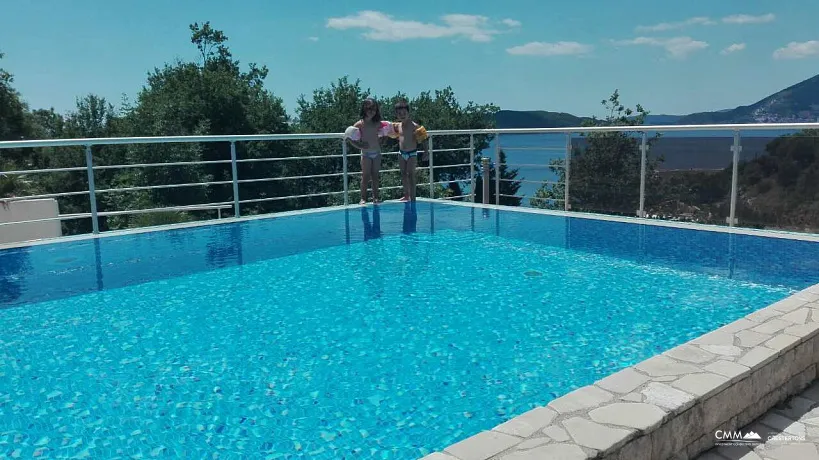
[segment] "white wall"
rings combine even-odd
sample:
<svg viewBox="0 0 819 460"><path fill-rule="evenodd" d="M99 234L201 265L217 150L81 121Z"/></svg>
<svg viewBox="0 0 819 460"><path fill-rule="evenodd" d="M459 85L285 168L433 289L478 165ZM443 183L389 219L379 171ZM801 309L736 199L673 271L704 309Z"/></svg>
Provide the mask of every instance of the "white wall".
<svg viewBox="0 0 819 460"><path fill-rule="evenodd" d="M58 217L59 213L58 202L54 199L38 199L32 200L5 202L0 199L0 224L39 219ZM60 220L48 221L16 224L10 225L0 225L0 244L12 243L47 238L52 238L62 236Z"/></svg>

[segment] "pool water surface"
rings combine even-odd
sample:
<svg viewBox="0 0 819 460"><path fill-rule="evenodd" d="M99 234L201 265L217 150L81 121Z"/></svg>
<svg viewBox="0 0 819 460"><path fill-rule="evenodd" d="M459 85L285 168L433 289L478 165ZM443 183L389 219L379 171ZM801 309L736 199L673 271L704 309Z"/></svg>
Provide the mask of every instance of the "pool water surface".
<svg viewBox="0 0 819 460"><path fill-rule="evenodd" d="M417 458L444 447L764 307L814 283L812 264L819 260L816 243L470 208L421 202L414 207L396 204L196 228L32 247L0 253L6 308L0 307L0 454L108 457L171 455L282 458Z"/></svg>

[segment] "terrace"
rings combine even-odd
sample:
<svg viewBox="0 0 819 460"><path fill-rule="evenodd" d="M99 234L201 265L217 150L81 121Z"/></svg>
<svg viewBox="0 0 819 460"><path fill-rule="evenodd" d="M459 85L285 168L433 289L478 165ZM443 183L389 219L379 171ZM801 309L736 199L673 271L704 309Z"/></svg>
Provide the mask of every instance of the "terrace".
<svg viewBox="0 0 819 460"><path fill-rule="evenodd" d="M22 353L24 336L61 356L59 369L68 375L73 358L87 364L91 342L55 324L63 318L96 337L115 325L118 345L162 324L169 335L190 335L187 299L200 307L216 300L201 293L217 291L222 309L244 304L241 314L265 323L265 303L282 299L308 316L288 319L331 335L334 309L367 319L372 305L412 307L427 322L448 305L454 316L445 319L456 335L498 336L498 344L516 339L515 329L533 336L551 328L597 332L592 322L628 325L632 332L606 331L608 343L588 347L592 338L552 336L552 353L574 360L556 372L535 340L525 355L499 344L495 369L490 345L472 343L481 360L461 363L505 374L493 384L508 385L513 375L528 375L537 386L575 368L577 374L544 393L494 394L491 387L473 400L456 428L430 423L458 403L432 368L425 368L446 404L424 399L428 410L399 406L415 415L390 427L353 430L367 453L429 459L549 458L695 458L717 443L714 431L738 430L805 389L816 379L819 355L819 240L816 213L793 214L792 203L757 194L769 179L752 174L781 148L799 157L817 155L815 124L659 126L459 131L431 131L429 162L418 167L420 201L415 204L357 205L358 154L350 151L341 134L305 134L91 139L0 142L0 150L31 148L76 160L76 164L2 172L7 181L53 174L64 187L6 199L0 214L2 297L0 322L8 332L0 363L6 384L21 384L38 350ZM68 398L80 380L54 375L37 397L31 383L0 387L0 438L13 454L81 454L93 438L102 456L218 452L241 455L249 443L270 459L287 455L335 458L345 451L355 417L348 417L335 431L311 422L298 434L321 433L319 440L289 440L312 447L285 452L281 420L327 417L318 396L316 409L293 404L262 431L232 435L231 416L250 418L218 405L229 387L263 380L231 381L229 376L250 375L267 366L257 363L224 371L207 414L186 412L194 400L177 393L174 416L208 434L161 440L144 426L98 433L91 418L64 428L81 443L54 444L52 428L69 408L104 413L112 403ZM395 262L392 255L405 250L407 260L424 260L423 302L393 296L386 287L305 258L318 253L354 271L371 259ZM153 363L152 352L182 343L159 337L164 347L130 346L95 364L96 383L118 382L109 395L146 398L123 373L132 363L187 368L196 359L168 355L168 363ZM361 352L377 350L380 358L368 362L372 369L413 354L414 350L386 349L385 335L414 329L413 322L394 324L381 317L358 333L374 338ZM299 287L294 294L268 286L256 300L241 297L247 282L269 276L250 267L281 259L301 268L277 275ZM210 315L203 323L217 325L199 335L229 340L267 332L226 313L224 320ZM456 283L459 275L449 266L486 268L488 296ZM421 389L432 398L434 391L418 379L392 383L372 404ZM101 307L106 301L137 316L152 304L163 305L154 318L133 320L143 329L130 331L125 319ZM594 316L631 298L642 313L594 321ZM386 152L383 193L399 191L394 152ZM524 318L533 296L546 297L555 308L524 322ZM145 196L146 207L120 209L116 198L130 193ZM451 362L470 357L470 347L449 337ZM650 330L666 315L684 324L675 329ZM266 354L271 344L254 343L234 353ZM612 292L618 284L600 285L599 276L614 279L622 273L625 292ZM478 414L487 395L501 399L499 409ZM641 276L657 282L656 290L642 298ZM338 294L360 282L377 293ZM99 324L78 326L81 316L104 318ZM629 340L647 343L644 348L624 354ZM468 298L473 312L460 310L454 298ZM177 386L188 383L189 368L173 378ZM215 358L202 350L184 352L203 360ZM675 156L674 164L663 169L659 156ZM505 373L512 355L525 362ZM708 310L709 302L725 302L725 311ZM322 267L328 275L323 280L307 275ZM148 298L140 286L150 286L157 297ZM115 416L139 418L137 409ZM523 178L509 175L511 169L528 172ZM51 336L36 324L58 328ZM341 362L329 379L349 367ZM19 423L29 417L39 421L27 427ZM270 395L283 390L277 385L265 388ZM507 323L498 333L488 324ZM321 252L356 247L352 252ZM475 386L457 388L468 395ZM195 381L212 381L203 373Z"/></svg>

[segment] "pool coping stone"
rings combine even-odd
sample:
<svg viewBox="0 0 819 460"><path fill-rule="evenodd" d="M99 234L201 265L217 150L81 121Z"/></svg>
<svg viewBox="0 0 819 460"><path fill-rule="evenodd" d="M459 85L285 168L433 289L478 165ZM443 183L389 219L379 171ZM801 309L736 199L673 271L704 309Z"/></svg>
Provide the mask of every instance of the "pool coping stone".
<svg viewBox="0 0 819 460"><path fill-rule="evenodd" d="M738 430L780 403L804 390L816 379L819 362L819 283L724 326L562 396L544 406L536 407L493 428L474 435L426 456L421 460L506 460L544 458L627 460L654 459L692 459L715 446L715 430Z"/></svg>

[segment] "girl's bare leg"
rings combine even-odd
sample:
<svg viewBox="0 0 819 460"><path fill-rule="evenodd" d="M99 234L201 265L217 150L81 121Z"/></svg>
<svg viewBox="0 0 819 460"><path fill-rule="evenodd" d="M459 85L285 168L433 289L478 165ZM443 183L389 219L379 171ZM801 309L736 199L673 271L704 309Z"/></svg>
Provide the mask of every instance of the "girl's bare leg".
<svg viewBox="0 0 819 460"><path fill-rule="evenodd" d="M370 160L370 177L372 181L373 199L373 203L380 203L379 185L381 160L381 156L379 155L374 159Z"/></svg>
<svg viewBox="0 0 819 460"><path fill-rule="evenodd" d="M409 198L412 202L416 200L417 175L416 174L417 161L417 157L413 155L407 162L406 170L407 169Z"/></svg>
<svg viewBox="0 0 819 460"><path fill-rule="evenodd" d="M402 182L403 192L403 197L398 201L407 201L410 199L409 188L409 181L407 161L403 157L399 156L399 164Z"/></svg>
<svg viewBox="0 0 819 460"><path fill-rule="evenodd" d="M372 162L363 152L361 158L361 168L362 172L361 185L360 190L361 196L359 204L362 205L366 204L367 200L367 185L370 180L370 174L371 168L370 166Z"/></svg>

